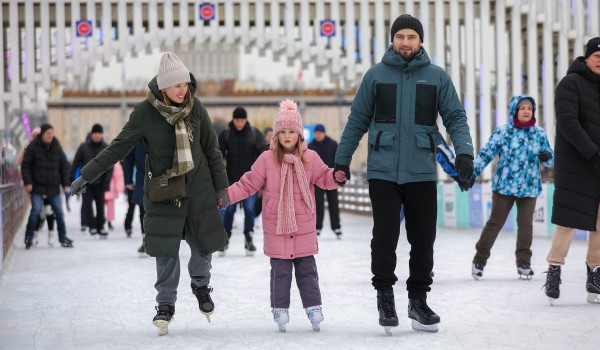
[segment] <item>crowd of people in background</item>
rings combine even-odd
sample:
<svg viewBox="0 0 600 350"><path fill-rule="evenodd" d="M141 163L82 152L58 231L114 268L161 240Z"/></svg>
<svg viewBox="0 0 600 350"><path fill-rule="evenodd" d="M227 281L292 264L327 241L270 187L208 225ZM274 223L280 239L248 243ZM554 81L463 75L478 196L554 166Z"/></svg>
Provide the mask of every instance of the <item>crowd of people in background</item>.
<svg viewBox="0 0 600 350"><path fill-rule="evenodd" d="M200 312L209 319L214 310L210 284L213 252L225 257L234 229L234 216L238 207L243 208L244 247L248 256L256 252L253 236L261 215L265 256L270 257L270 299L273 318L283 333L289 320L290 292L293 269L305 312L316 332L324 318L316 262L318 236L324 232L325 201L328 208L330 229L339 240L342 236L338 192L351 178L351 161L362 137L367 133L368 157L366 168L373 219L371 247L371 272L380 324L388 334L399 324L393 287L398 279L395 273L401 221L405 219L406 237L410 246L409 276L406 282L408 313L414 331L437 332L441 318L429 306L427 297L432 285L437 214L437 160L463 191L468 191L487 166L498 158L493 177L491 214L476 245L471 270L474 279L482 278L492 247L515 202L517 207L516 266L519 275L530 280L535 273L531 267L534 207L541 192L541 167L556 167L552 222L557 225L547 259L549 265L544 289L552 304L560 296L561 270L576 229L589 230L586 287L589 303L600 303L600 135L598 102L600 94L600 37L589 40L584 56L576 58L556 89L556 149L552 150L544 130L536 125L536 102L530 95L514 95L509 102L509 123L497 127L476 156L463 106L447 72L432 64L423 44L425 35L421 21L409 15L400 15L390 27L391 44L380 61L367 71L354 98L339 144L327 134L324 124L314 126L314 140L307 145L302 118L296 104L290 100L282 101L272 127L261 131L250 124L247 109L237 106L227 127L217 133L204 106L196 96L196 79L174 53L163 53L157 75L150 80L146 99L137 106L111 145L104 141L102 124L94 124L87 139L79 146L70 165L51 124L46 123L33 131L31 142L19 157L25 190L31 195L31 209L25 232L25 249L37 246L44 221L49 229L48 245L55 245L55 223L61 247L73 248L73 241L67 236L61 195L82 195L81 228L104 240L117 225L115 202L124 192L128 205L123 227L127 238L133 235L134 213L137 205L142 237L139 255L156 257L156 315L153 320L161 336L166 334L174 313L180 274L179 247L183 239L192 251L188 266L192 293L197 299ZM454 148L454 154L437 128L440 116Z"/></svg>

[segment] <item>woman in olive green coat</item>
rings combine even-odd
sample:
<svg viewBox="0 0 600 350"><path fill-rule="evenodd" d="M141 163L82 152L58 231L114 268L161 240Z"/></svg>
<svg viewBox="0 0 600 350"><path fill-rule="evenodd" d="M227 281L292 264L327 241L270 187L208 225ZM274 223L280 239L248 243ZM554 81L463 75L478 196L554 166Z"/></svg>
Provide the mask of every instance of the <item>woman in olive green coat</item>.
<svg viewBox="0 0 600 350"><path fill-rule="evenodd" d="M143 221L146 234L146 250L149 255L157 258L157 314L153 322L159 329L159 335L166 334L174 312L180 268L178 253L182 236L189 245L193 254L188 265L193 293L198 299L200 310L208 319L214 308L209 294L212 290L208 285L210 278L211 254L227 245L226 234L218 213L217 202L228 185L226 172L214 129L206 110L200 101L195 97L196 80L175 54L168 52L162 56L158 74L149 84L147 99L137 105L122 130L109 146L81 170L82 176L72 184L72 193L77 194L84 190L84 185L95 180L115 163L122 160L141 138L147 151L146 174L144 185L144 200L145 216ZM170 178L185 176L187 192L186 197L164 202L151 202L149 198L149 172L154 176L163 176Z"/></svg>

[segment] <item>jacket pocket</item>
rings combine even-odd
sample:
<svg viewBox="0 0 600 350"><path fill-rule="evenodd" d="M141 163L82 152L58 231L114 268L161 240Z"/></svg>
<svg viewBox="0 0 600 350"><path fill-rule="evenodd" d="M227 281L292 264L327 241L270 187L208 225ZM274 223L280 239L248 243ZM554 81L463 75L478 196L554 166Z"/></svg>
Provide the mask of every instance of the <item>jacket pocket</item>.
<svg viewBox="0 0 600 350"><path fill-rule="evenodd" d="M378 130L372 130L374 131L369 133L369 149L367 165L367 170L379 172L390 172L394 171L396 148L394 144L395 133L387 131Z"/></svg>
<svg viewBox="0 0 600 350"><path fill-rule="evenodd" d="M421 84L417 84L416 87L415 110L415 124L420 125L435 126L438 112L437 105L438 105L437 96L437 88L435 85Z"/></svg>
<svg viewBox="0 0 600 350"><path fill-rule="evenodd" d="M375 123L396 123L396 116L397 84L389 84L379 83L376 85L375 108Z"/></svg>
<svg viewBox="0 0 600 350"><path fill-rule="evenodd" d="M435 173L436 169L435 162L435 149L434 138L432 134L428 133L415 133L416 141L416 150L413 154L413 158L412 167L415 173L424 174L431 174Z"/></svg>

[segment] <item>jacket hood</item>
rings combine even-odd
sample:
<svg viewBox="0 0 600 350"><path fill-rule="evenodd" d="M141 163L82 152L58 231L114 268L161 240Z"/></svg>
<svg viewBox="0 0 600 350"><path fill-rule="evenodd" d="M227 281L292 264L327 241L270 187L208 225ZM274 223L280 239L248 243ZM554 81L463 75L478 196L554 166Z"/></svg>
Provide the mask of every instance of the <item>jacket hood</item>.
<svg viewBox="0 0 600 350"><path fill-rule="evenodd" d="M586 65L585 58L581 56L575 59L571 64L566 74L570 74L574 73L579 74L583 76L589 80L596 83L600 83L600 75L596 74Z"/></svg>
<svg viewBox="0 0 600 350"><path fill-rule="evenodd" d="M158 88L157 81L157 76L156 76L148 83L148 87L150 91L154 94L156 98L162 102L164 102L164 100L161 92ZM189 89L193 97L194 96L195 96L197 85L196 79L195 78L191 72L190 74L190 78Z"/></svg>
<svg viewBox="0 0 600 350"><path fill-rule="evenodd" d="M390 45L387 50L384 54L382 58L382 62L388 65L395 66L403 70L414 70L420 67L425 66L431 63L431 61L425 49L422 46L421 49L415 56L411 61L406 61L400 54L396 53L393 49L393 45Z"/></svg>
<svg viewBox="0 0 600 350"><path fill-rule="evenodd" d="M536 104L534 99L530 96L525 94L520 94L522 95L517 95L512 97L509 103L509 124L513 124L514 126L514 118L516 114L516 110L518 105L520 101L524 99L528 99L531 101L533 108L533 115L535 118L536 114Z"/></svg>

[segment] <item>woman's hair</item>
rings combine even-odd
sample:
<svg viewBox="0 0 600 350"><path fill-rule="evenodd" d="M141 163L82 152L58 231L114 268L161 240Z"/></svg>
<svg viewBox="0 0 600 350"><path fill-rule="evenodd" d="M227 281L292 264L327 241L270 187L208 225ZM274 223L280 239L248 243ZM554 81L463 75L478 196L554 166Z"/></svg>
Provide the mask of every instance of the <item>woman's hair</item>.
<svg viewBox="0 0 600 350"><path fill-rule="evenodd" d="M278 165L282 165L284 156L286 152L285 148L284 148L279 141L278 136L279 133L272 136L276 139L275 142L274 150L273 151L275 160ZM302 141L300 137L299 136L296 148L298 150L298 154L303 164L305 164L309 161L303 156Z"/></svg>
<svg viewBox="0 0 600 350"><path fill-rule="evenodd" d="M167 95L164 91L165 90L160 90L163 97L164 103L169 106L170 106L174 103L173 102ZM188 103L193 97L191 94L191 92L189 86L189 82L188 84L188 89L186 95L186 97L183 102L184 105Z"/></svg>

